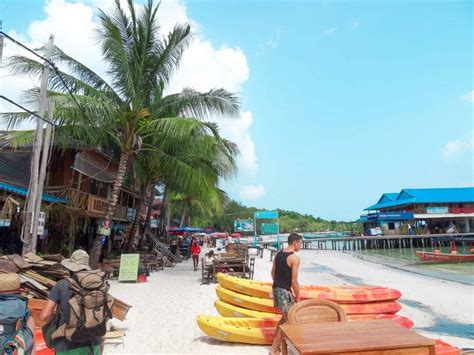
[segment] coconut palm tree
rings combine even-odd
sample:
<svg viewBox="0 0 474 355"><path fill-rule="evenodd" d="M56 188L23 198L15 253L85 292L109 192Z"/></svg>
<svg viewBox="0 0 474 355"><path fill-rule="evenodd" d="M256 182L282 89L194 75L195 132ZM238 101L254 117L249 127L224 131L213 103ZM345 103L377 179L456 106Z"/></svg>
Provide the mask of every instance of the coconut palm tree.
<svg viewBox="0 0 474 355"><path fill-rule="evenodd" d="M212 135L217 135L216 125L201 121L212 116L236 116L239 112L239 105L237 96L223 89L215 89L202 93L189 88L178 94L166 95L165 91L185 49L191 41L191 30L188 24L178 25L166 36L161 36L157 16L158 6L149 0L142 11L137 12L132 0L127 0L128 15L117 0L111 14L100 11L100 27L98 31L104 61L108 64L110 82L56 47L51 60L66 71L53 70L49 79L49 87L58 103L57 120L67 127L73 137L86 141L90 144L99 143L115 147L118 153L118 172L109 199L105 219L110 220L114 214L127 167L134 156L142 150L155 150L166 145L173 152L178 142L189 139L192 145L193 133L200 129ZM172 156L163 153L162 166L172 166L184 185L190 188L201 179L189 173L189 167L184 163L176 163ZM10 64L13 72L39 76L43 70L40 62L21 56L11 58ZM96 267L101 251L101 243L98 235L90 254L91 266ZM25 115L4 115L13 124L25 119Z"/></svg>

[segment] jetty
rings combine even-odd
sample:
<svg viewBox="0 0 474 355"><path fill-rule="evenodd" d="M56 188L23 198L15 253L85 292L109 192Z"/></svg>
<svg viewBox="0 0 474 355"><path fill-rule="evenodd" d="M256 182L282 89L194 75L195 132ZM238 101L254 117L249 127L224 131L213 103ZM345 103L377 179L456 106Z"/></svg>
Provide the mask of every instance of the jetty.
<svg viewBox="0 0 474 355"><path fill-rule="evenodd" d="M465 246L474 243L474 233L458 233L456 234L417 235L400 235L378 236L335 237L326 237L307 239L303 239L302 249L331 250L352 250L356 251L360 250L379 249L419 248L425 248L439 246L448 246L453 242L459 246ZM272 238L272 240L259 242L260 247L265 249L272 247L276 240ZM286 240L280 240L280 246L284 248L287 243Z"/></svg>

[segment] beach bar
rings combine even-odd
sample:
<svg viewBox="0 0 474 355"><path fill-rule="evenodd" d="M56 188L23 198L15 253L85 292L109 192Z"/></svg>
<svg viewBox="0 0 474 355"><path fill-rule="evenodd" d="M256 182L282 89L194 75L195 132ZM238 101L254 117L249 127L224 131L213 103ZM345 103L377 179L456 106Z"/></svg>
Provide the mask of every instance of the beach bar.
<svg viewBox="0 0 474 355"><path fill-rule="evenodd" d="M474 231L474 188L469 186L464 188L437 188L415 189L404 189L397 193L384 193L376 203L366 208L367 214L361 216L359 220L363 226L364 235L412 235L470 233Z"/></svg>

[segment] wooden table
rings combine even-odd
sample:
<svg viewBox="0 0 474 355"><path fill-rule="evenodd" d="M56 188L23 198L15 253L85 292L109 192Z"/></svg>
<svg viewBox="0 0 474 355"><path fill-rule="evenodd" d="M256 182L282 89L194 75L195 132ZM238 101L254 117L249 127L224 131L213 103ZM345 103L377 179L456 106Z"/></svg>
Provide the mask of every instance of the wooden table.
<svg viewBox="0 0 474 355"><path fill-rule="evenodd" d="M287 355L287 343L291 343L301 355L320 354L337 354L408 355L435 354L435 342L419 334L414 331L403 327L390 320L371 320L369 321L362 321L327 323L293 325L285 324L281 326L282 334L282 354Z"/></svg>

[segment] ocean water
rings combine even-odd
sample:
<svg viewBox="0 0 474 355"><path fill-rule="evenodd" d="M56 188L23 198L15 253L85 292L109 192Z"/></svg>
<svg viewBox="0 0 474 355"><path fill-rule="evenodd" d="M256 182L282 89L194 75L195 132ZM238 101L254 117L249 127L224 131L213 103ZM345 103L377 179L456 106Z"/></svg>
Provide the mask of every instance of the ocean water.
<svg viewBox="0 0 474 355"><path fill-rule="evenodd" d="M451 281L459 282L467 284L474 285L474 262L460 263L424 263L419 260L415 253L417 251L433 251L433 248L404 248L399 249L380 249L357 251L350 251L354 254L361 258L370 261L376 262L408 271L413 272ZM470 247L457 247L458 254L468 254ZM441 248L441 252L445 253L449 253L449 248Z"/></svg>

